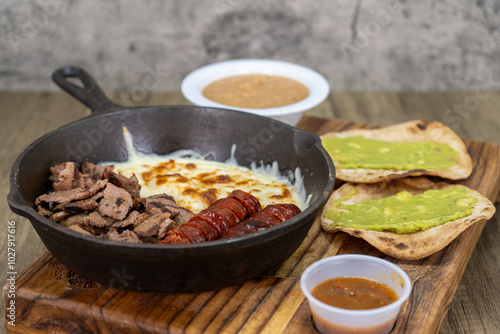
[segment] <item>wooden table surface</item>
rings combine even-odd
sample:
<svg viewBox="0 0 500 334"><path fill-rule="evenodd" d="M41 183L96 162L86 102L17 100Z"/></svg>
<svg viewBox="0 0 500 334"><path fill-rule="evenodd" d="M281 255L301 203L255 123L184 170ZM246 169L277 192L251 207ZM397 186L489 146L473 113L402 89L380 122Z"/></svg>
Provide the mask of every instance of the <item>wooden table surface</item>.
<svg viewBox="0 0 500 334"><path fill-rule="evenodd" d="M364 93L332 93L326 101L306 114L306 115L330 119L334 118L348 121L378 125L387 125L414 119L436 120L445 123L463 138L500 144L500 115L497 109L500 104L500 92L465 92L401 93L368 92ZM88 108L64 93L26 92L0 92L0 150L1 154L0 167L0 192L4 200L0 201L0 211L2 215L2 229L0 243L1 262L0 269L2 285L6 282L7 264L7 226L9 222L15 222L15 249L16 253L15 270L19 272L30 264L35 258L44 253L45 249L28 220L11 212L5 200L9 190L9 177L10 169L15 159L24 148L40 136L56 128L81 118L89 114ZM469 262L441 328L440 333L500 333L500 242L500 229L498 213L486 225ZM134 101L139 105L176 105L189 103L179 93L145 94L140 101L134 100L124 93L108 94L114 101L128 105L127 101ZM0 332L5 331L3 316ZM500 205L496 204L496 209L500 210Z"/></svg>

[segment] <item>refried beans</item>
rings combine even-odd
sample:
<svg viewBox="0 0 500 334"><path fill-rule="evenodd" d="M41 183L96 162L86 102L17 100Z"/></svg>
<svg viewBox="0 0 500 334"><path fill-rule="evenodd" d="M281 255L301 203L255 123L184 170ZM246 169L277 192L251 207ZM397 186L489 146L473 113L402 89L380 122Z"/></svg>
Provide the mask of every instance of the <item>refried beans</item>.
<svg viewBox="0 0 500 334"><path fill-rule="evenodd" d="M288 78L276 75L254 74L247 74L233 76L217 80L207 85L204 89L202 93L205 97L213 101L229 106L243 108L271 108L289 105L300 101L304 99L309 95L309 91L307 87L298 81Z"/></svg>

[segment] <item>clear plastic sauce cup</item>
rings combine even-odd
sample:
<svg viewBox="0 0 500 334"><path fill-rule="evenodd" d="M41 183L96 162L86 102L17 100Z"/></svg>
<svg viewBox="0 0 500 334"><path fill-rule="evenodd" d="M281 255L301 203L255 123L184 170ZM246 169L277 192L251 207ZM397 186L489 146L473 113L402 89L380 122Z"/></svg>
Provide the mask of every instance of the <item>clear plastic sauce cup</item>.
<svg viewBox="0 0 500 334"><path fill-rule="evenodd" d="M373 334L390 333L403 303L408 299L411 291L411 282L407 274L396 265L390 262L376 257L364 255L336 255L315 262L305 270L301 277L300 285L303 292L308 300L316 329L321 333L354 333ZM379 308L363 310L353 310L334 307L320 301L310 294L314 288L324 281L339 277L360 277L375 280L388 286L396 292L398 299L390 304Z"/></svg>

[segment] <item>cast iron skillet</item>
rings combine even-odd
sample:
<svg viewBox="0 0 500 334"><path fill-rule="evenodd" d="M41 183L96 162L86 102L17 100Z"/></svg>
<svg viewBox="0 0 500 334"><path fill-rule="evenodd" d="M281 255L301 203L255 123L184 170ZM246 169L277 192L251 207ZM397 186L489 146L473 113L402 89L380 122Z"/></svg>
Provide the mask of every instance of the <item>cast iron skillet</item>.
<svg viewBox="0 0 500 334"><path fill-rule="evenodd" d="M54 71L53 79L59 86L91 109L91 115L50 132L29 145L19 156L12 167L8 203L14 212L29 219L42 241L55 258L79 274L108 286L133 290L172 293L185 293L216 289L238 284L275 269L289 257L299 246L333 190L335 175L333 162L322 146L318 136L271 119L242 112L213 108L186 106L122 107L110 101L88 73L77 67L65 67ZM68 160L80 163L85 160L93 162L126 160L127 156L122 133L123 125L129 129L137 149L147 153L165 154L180 149L194 149L220 162L229 158L232 144L237 144L235 156L240 165L249 166L252 161L270 163L276 160L283 171L301 169L307 193L312 195L310 206L297 216L268 230L233 239L188 245L136 244L106 240L74 232L39 215L34 208L35 198L51 189L49 167ZM84 86L77 86L67 79L75 76Z"/></svg>

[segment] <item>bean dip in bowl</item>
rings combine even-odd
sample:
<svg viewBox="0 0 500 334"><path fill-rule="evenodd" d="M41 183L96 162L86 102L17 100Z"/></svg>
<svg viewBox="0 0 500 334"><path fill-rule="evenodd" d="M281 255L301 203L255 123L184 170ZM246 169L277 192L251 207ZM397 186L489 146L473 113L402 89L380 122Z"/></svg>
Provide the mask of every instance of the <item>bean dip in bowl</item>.
<svg viewBox="0 0 500 334"><path fill-rule="evenodd" d="M187 100L196 105L232 109L255 114L279 120L293 126L297 124L305 112L323 102L329 92L329 84L323 76L317 72L301 65L277 60L255 59L237 59L210 64L195 70L185 77L181 86L182 93Z"/></svg>

